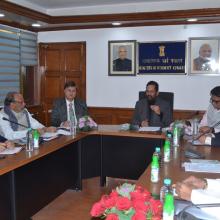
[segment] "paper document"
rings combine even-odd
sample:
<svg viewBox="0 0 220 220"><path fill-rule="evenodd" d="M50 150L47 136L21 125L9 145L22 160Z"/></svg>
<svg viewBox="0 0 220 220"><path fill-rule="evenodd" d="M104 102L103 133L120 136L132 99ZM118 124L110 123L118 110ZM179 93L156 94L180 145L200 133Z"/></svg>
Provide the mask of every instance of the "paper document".
<svg viewBox="0 0 220 220"><path fill-rule="evenodd" d="M190 159L191 164L192 163L196 163L209 164L220 164L220 161L216 160L212 160L202 159Z"/></svg>
<svg viewBox="0 0 220 220"><path fill-rule="evenodd" d="M0 154L7 155L15 154L21 151L22 149L22 147L14 147L16 148L6 149L4 151L0 152Z"/></svg>
<svg viewBox="0 0 220 220"><path fill-rule="evenodd" d="M152 132L160 131L160 127L154 127L148 126L150 127L141 127L140 126L139 131Z"/></svg>
<svg viewBox="0 0 220 220"><path fill-rule="evenodd" d="M199 172L216 173L220 173L220 164L218 163L195 163L185 162L184 165L186 173L187 171L190 172Z"/></svg>

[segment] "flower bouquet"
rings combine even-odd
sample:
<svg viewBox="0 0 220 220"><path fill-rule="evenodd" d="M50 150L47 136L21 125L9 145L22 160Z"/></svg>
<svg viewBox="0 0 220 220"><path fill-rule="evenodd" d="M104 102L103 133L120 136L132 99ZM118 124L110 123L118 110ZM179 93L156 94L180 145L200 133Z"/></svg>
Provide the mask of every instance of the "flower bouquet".
<svg viewBox="0 0 220 220"><path fill-rule="evenodd" d="M98 126L97 125L93 119L89 116L84 116L80 118L79 117L78 126L79 130L82 131L90 131L96 129L97 129Z"/></svg>
<svg viewBox="0 0 220 220"><path fill-rule="evenodd" d="M139 186L134 185L125 183L114 190L108 195L103 195L100 201L94 204L92 208L90 213L92 217L106 218L106 220L160 220L162 215L162 205L160 201L154 199L148 191L143 188Z"/></svg>

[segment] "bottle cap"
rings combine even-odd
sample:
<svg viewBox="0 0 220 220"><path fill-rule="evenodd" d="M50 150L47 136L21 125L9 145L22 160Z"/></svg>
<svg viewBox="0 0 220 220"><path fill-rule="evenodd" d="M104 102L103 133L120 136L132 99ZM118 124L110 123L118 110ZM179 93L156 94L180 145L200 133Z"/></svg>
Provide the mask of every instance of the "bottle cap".
<svg viewBox="0 0 220 220"><path fill-rule="evenodd" d="M155 152L160 153L160 147L156 147L155 150Z"/></svg>
<svg viewBox="0 0 220 220"><path fill-rule="evenodd" d="M170 178L165 178L164 181L164 185L171 185L172 182Z"/></svg>

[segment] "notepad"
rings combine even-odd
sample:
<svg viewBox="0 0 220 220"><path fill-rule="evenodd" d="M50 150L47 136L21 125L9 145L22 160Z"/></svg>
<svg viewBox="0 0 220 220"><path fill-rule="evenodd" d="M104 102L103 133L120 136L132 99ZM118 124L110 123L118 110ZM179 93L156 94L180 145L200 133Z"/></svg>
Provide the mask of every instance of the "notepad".
<svg viewBox="0 0 220 220"><path fill-rule="evenodd" d="M160 131L160 127L155 127L149 126L147 127L141 127L140 126L139 131L144 132L142 131L147 132L153 132Z"/></svg>
<svg viewBox="0 0 220 220"><path fill-rule="evenodd" d="M192 163L186 162L184 163L185 171L188 172L198 172L215 173L220 173L220 164L218 163Z"/></svg>
<svg viewBox="0 0 220 220"><path fill-rule="evenodd" d="M22 149L22 147L14 147L16 148L12 148L8 149L8 148L1 152L0 153L0 154L7 155L15 154L21 151Z"/></svg>

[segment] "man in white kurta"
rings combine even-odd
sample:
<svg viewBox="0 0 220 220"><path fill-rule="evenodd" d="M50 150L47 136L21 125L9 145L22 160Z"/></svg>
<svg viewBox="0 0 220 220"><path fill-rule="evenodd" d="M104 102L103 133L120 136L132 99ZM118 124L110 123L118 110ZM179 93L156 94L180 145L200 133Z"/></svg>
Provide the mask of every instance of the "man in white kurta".
<svg viewBox="0 0 220 220"><path fill-rule="evenodd" d="M209 204L220 203L220 179L203 179L197 178L193 176L190 176L190 177L181 182L176 183L175 186L176 192L180 198L190 201L195 204ZM204 211L211 216L213 220L216 219L220 219L220 207L218 206L219 207L214 207L202 208L203 212Z"/></svg>
<svg viewBox="0 0 220 220"><path fill-rule="evenodd" d="M56 131L56 128L52 127L47 128L32 117L25 107L25 104L23 96L20 93L16 92L9 92L6 96L4 104L5 104L3 109L1 110L0 115L0 134L6 138L6 139L11 140L21 139L25 137L29 128L36 129L38 130L41 135L45 132L51 132ZM13 122L10 122L2 119L4 118L8 119ZM21 126L15 123L18 123L25 126L25 127Z"/></svg>

